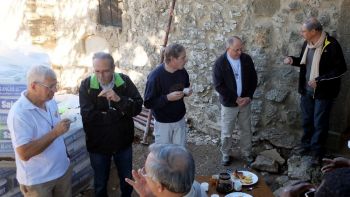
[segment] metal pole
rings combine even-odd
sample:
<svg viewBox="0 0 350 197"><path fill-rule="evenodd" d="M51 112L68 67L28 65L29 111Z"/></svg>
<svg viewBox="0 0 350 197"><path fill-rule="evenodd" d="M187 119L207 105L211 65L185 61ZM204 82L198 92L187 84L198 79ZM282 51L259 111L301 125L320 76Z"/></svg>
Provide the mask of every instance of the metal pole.
<svg viewBox="0 0 350 197"><path fill-rule="evenodd" d="M99 10L99 23L102 24L101 11L101 5L100 0L98 0Z"/></svg>
<svg viewBox="0 0 350 197"><path fill-rule="evenodd" d="M112 8L112 0L110 0L109 3L110 12L110 16L111 24L109 25L113 26L113 21Z"/></svg>
<svg viewBox="0 0 350 197"><path fill-rule="evenodd" d="M173 16L176 0L173 0L171 6L169 14L169 18L167 27L165 36L164 41L162 46L161 55L160 63L163 63L164 59L164 49L167 45L169 34L171 26Z"/></svg>

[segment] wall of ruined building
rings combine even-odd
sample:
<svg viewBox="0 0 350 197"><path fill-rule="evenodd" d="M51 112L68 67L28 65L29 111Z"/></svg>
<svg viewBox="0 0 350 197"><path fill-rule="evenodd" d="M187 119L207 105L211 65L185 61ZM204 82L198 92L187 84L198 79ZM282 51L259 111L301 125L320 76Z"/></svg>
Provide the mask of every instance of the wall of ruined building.
<svg viewBox="0 0 350 197"><path fill-rule="evenodd" d="M218 135L220 128L220 106L217 93L213 90L211 73L213 64L216 58L224 52L225 39L230 36L235 35L242 37L245 42L245 49L253 58L259 78L259 85L254 97L252 108L252 123L255 134L254 141L267 141L277 147L291 148L298 141L301 131L299 103L299 96L297 92L298 74L298 69L284 65L282 62L285 55L298 55L303 41L299 34L300 26L305 19L311 16L317 16L323 25L325 30L340 40L348 63L350 62L350 25L348 21L350 4L350 0L209 0L205 1L197 0L177 0L174 18L168 43L178 42L186 47L189 59L186 68L189 72L194 94L190 97L185 99L188 111L187 116L194 128L207 133ZM147 75L159 62L160 47L163 43L171 0L123 0L122 28L106 27L98 24L98 0L63 0L57 1L31 0L26 3L27 8L24 15L24 21L18 30L17 39L30 35L33 44L41 45L49 54L55 67L59 73L62 88L75 92L81 79L89 74L91 66L91 54L96 51L104 50L112 53L120 70L130 75L142 93ZM349 90L350 82L348 73L344 79L342 91L335 103L332 121L332 130L339 133L349 128L350 116L349 104L350 96Z"/></svg>

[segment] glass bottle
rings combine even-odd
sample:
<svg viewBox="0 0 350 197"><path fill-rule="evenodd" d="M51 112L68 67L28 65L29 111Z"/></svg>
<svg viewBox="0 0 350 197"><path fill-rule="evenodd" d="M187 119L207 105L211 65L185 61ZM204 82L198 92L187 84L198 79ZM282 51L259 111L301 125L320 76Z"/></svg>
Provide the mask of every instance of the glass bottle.
<svg viewBox="0 0 350 197"><path fill-rule="evenodd" d="M232 192L233 190L233 185L232 183L230 174L229 174L225 172L226 173L220 173L219 176L218 184L217 185L216 190L220 193L226 194Z"/></svg>

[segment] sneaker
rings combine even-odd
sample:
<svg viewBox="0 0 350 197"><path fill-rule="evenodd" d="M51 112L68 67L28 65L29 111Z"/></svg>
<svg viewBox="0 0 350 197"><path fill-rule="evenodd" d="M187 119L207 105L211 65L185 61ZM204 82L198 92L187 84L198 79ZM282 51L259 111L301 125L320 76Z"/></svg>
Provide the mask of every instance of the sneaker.
<svg viewBox="0 0 350 197"><path fill-rule="evenodd" d="M232 161L232 157L228 155L226 155L222 157L221 165L222 164L224 166L229 166L230 165Z"/></svg>

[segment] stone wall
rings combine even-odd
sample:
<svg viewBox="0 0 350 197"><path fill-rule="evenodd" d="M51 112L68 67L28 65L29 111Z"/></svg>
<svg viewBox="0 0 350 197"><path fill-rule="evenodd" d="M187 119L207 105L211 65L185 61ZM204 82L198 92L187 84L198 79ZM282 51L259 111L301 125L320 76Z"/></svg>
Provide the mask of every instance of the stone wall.
<svg viewBox="0 0 350 197"><path fill-rule="evenodd" d="M266 142L270 146L290 148L298 141L301 131L300 124L299 96L297 92L298 74L298 69L283 65L282 61L285 55L298 55L303 41L299 34L300 26L305 19L311 16L318 17L324 26L325 30L340 40L349 63L350 59L349 12L350 0L209 0L205 1L197 0L177 0L173 22L168 43L176 42L183 44L187 49L189 60L186 67L189 73L194 94L186 100L188 112L187 117L192 123L194 129L218 136L220 128L220 106L217 93L213 90L211 74L214 60L225 51L224 44L225 40L228 36L237 35L244 39L246 52L252 56L258 73L259 85L254 97L252 108L253 115L252 119L255 135L254 141ZM98 24L98 0L62 0L58 1L30 0L27 4L26 14L32 17L26 17L21 27L18 31L18 35L31 34L32 43L42 46L50 55L55 67L59 72L62 88L74 92L82 78L89 73L91 65L91 54L96 51L104 50L112 53L120 70L130 75L142 93L147 75L150 71L159 61L159 53L165 32L171 0L122 0L122 27L108 27ZM339 133L349 128L350 117L349 106L350 95L349 90L350 83L348 75L344 80L341 96L336 101L334 113L332 120L332 130Z"/></svg>

